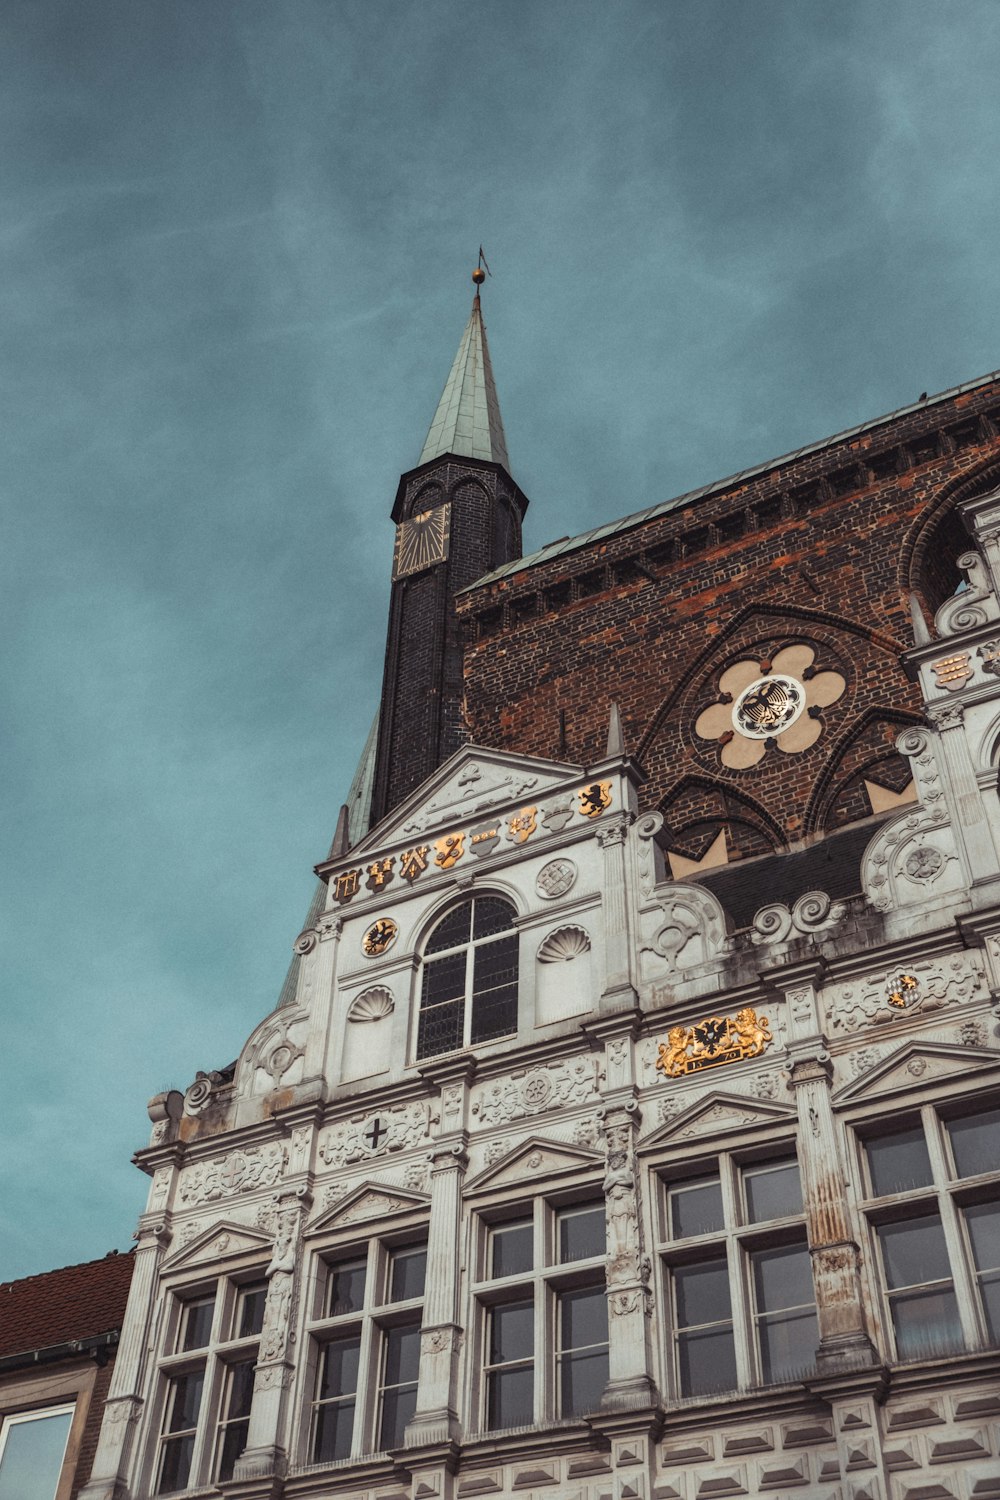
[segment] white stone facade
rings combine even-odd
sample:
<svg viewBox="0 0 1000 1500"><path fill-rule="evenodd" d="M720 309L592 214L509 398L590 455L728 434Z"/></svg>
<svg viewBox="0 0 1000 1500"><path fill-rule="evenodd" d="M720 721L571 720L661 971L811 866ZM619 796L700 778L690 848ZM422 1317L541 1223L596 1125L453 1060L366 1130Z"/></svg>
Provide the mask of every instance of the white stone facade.
<svg viewBox="0 0 1000 1500"><path fill-rule="evenodd" d="M926 700L927 727L903 732L898 747L912 762L920 802L872 825L861 900L838 902L810 891L789 907L762 899L753 928L737 933L707 888L666 876L655 814L641 812L641 772L622 755L582 768L467 747L325 874L331 889L325 912L295 943L302 960L295 1002L269 1015L246 1042L233 1076L209 1075L151 1105L152 1141L138 1156L151 1181L123 1341L87 1500L143 1500L158 1493L406 1499L708 1500L725 1496L849 1500L981 1500L1000 1495L1000 1256L990 1260L1000 1195L1000 1097L1000 665L1000 499L966 507L975 545L967 566L971 587L938 612L938 636L907 653ZM417 1055L431 935L452 911L488 898L511 909L505 952L517 947L516 1020L490 1041L473 1037L510 978L488 988L474 954L440 970L461 1044Z"/></svg>

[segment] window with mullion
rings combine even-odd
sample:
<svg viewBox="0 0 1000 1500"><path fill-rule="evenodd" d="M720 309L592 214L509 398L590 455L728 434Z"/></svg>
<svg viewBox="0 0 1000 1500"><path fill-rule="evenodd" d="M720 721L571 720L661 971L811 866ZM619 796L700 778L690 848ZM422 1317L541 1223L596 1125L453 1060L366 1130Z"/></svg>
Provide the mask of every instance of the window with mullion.
<svg viewBox="0 0 1000 1500"><path fill-rule="evenodd" d="M1000 1109L950 1102L945 1106L927 1104L911 1115L870 1124L859 1131L871 1205L868 1214L877 1248L889 1325L899 1360L908 1361L1000 1341L1000 1207L982 1178L989 1177L1000 1185Z"/></svg>
<svg viewBox="0 0 1000 1500"><path fill-rule="evenodd" d="M517 1031L517 1018L519 937L513 926L515 911L509 903L496 897L474 896L455 907L436 924L425 946L422 969L420 1010L417 1028L416 1057L423 1058L490 1041Z"/></svg>
<svg viewBox="0 0 1000 1500"><path fill-rule="evenodd" d="M697 1175L668 1182L664 1212L666 1241L662 1247L670 1293L673 1376L679 1396L698 1397L742 1388L757 1383L773 1384L796 1379L814 1365L818 1334L810 1260L801 1223L802 1197L796 1158L788 1153L747 1164L725 1153Z"/></svg>

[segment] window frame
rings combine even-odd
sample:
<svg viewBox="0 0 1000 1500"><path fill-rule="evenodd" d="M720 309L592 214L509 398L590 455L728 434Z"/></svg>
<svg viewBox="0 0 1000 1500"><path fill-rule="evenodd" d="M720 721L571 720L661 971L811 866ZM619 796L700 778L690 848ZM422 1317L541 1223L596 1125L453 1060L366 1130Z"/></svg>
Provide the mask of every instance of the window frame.
<svg viewBox="0 0 1000 1500"><path fill-rule="evenodd" d="M720 1145L717 1150L691 1160L657 1161L650 1171L658 1190L652 1195L655 1248L664 1318L661 1351L665 1378L663 1388L681 1401L700 1401L761 1390L769 1390L805 1379L807 1373L766 1381L760 1327L788 1309L759 1308L754 1283L754 1258L758 1253L795 1247L807 1256L811 1276L812 1267L804 1208L767 1219L752 1219L746 1178L757 1170L793 1161L798 1165L800 1191L803 1183L796 1138L784 1134L748 1147ZM731 1326L736 1384L729 1390L684 1392L680 1351L682 1335L691 1329ZM729 1317L681 1325L678 1312L675 1270L718 1262L724 1266L730 1291ZM704 1181L719 1182L721 1217L719 1226L699 1233L674 1236L672 1225L672 1192ZM813 1317L817 1306L813 1281Z"/></svg>
<svg viewBox="0 0 1000 1500"><path fill-rule="evenodd" d="M240 1336L236 1325L243 1293L251 1289L266 1290L264 1265L257 1265L166 1287L167 1305L161 1351L157 1367L156 1407L150 1435L151 1447L148 1462L148 1490L154 1500L184 1493L187 1489L218 1484L226 1431L232 1422L250 1417L232 1419L227 1415L233 1367L251 1361L256 1367L261 1331ZM167 1430L176 1379L199 1371L203 1372L203 1385L193 1432L193 1444L185 1484L179 1489L161 1489L166 1449L172 1434ZM181 1348L185 1315L190 1306L214 1294L214 1302L207 1342L196 1348Z"/></svg>
<svg viewBox="0 0 1000 1500"><path fill-rule="evenodd" d="M1000 1336L991 1342L986 1310L964 1210L985 1203L1000 1204L1000 1162L995 1170L960 1177L948 1129L950 1122L996 1112L1000 1101L995 1092L906 1101L851 1119L850 1127L857 1170L858 1204L872 1269L874 1296L886 1351L894 1362L906 1365L930 1357L980 1353L1000 1347ZM893 1315L893 1298L908 1288L890 1288L879 1231L882 1227L919 1219L931 1214L939 1220L956 1304L960 1339L936 1352L904 1355ZM927 1184L877 1194L874 1190L866 1142L901 1133L917 1123L921 1129L932 1176Z"/></svg>
<svg viewBox="0 0 1000 1500"><path fill-rule="evenodd" d="M422 1330L427 1280L419 1296L391 1300L392 1261L395 1254L420 1249L427 1251L427 1225L425 1220L383 1233L354 1238L316 1248L312 1295L305 1330L309 1353L305 1362L300 1443L301 1464L311 1469L364 1460L388 1451L379 1447L386 1385L384 1375L389 1331L401 1328ZM316 1449L320 1407L331 1405L337 1398L322 1399L319 1394L326 1348L340 1337L351 1337L357 1332L359 1347L350 1450L341 1457L317 1457ZM365 1281L361 1305L338 1314L327 1312L328 1293L335 1268L363 1260L365 1264ZM416 1379L412 1382L416 1401L419 1379L419 1353Z"/></svg>
<svg viewBox="0 0 1000 1500"><path fill-rule="evenodd" d="M600 1288L606 1298L606 1204L599 1180L562 1192L539 1193L526 1204L523 1197L482 1207L477 1214L470 1293L473 1307L475 1366L470 1372L470 1438L498 1438L523 1428L584 1420L584 1414L564 1413L561 1387L564 1356L572 1351L562 1349L562 1295L567 1293ZM489 1426L490 1377L497 1366L489 1364L491 1315L495 1308L524 1302L531 1298L533 1335L530 1363L534 1371L531 1421L511 1427ZM560 1260L560 1225L563 1218L589 1209L599 1210L605 1231L597 1253L574 1259ZM531 1267L493 1277L491 1262L493 1236L497 1231L531 1222ZM585 1347L602 1348L601 1343Z"/></svg>
<svg viewBox="0 0 1000 1500"><path fill-rule="evenodd" d="M71 1399L64 1397L15 1410L7 1410L0 1413L0 1468L5 1454L11 1430L31 1422L49 1419L58 1416L70 1416L52 1491L52 1500L58 1500L62 1493L67 1493L73 1474L67 1474L67 1460L73 1451L76 1424L81 1414L81 1403L74 1392ZM5 1401L11 1392L5 1391Z"/></svg>
<svg viewBox="0 0 1000 1500"><path fill-rule="evenodd" d="M471 1048L485 1048L508 1041L518 1034L521 1018L522 955L521 950L520 914L517 903L509 892L492 889L478 889L463 893L459 899L452 898L432 915L418 944L411 1044L412 1063L418 1065L448 1057ZM506 937L513 937L516 949L516 961L514 979L514 1015L511 1029L482 1040L473 1041L472 1030L475 996L475 958L477 950L501 941ZM443 1050L420 1053L421 1022L425 1012L425 983L429 965L465 951L465 970L461 1040L454 1046ZM428 947L440 926L455 913L466 906L471 907L469 940L433 953L428 953ZM510 909L510 927L480 938L473 937L476 901L490 900L502 903ZM443 1001L441 1008L450 1002Z"/></svg>

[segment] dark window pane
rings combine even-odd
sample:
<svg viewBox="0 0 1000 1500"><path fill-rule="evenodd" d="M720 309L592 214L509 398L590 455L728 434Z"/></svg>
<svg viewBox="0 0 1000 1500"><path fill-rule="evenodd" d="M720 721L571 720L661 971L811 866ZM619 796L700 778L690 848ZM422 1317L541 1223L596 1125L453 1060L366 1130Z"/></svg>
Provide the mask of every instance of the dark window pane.
<svg viewBox="0 0 1000 1500"><path fill-rule="evenodd" d="M334 1340L325 1346L323 1352L319 1398L323 1400L333 1397L352 1394L356 1391L360 1348L360 1336L355 1336Z"/></svg>
<svg viewBox="0 0 1000 1500"><path fill-rule="evenodd" d="M523 1223L495 1228L491 1234L490 1275L496 1278L527 1272L533 1268L533 1226L530 1220Z"/></svg>
<svg viewBox="0 0 1000 1500"><path fill-rule="evenodd" d="M489 1363L496 1364L532 1358L534 1353L534 1327L533 1302L528 1300L497 1306L491 1311L490 1320Z"/></svg>
<svg viewBox="0 0 1000 1500"><path fill-rule="evenodd" d="M756 1252L751 1256L758 1312L770 1312L813 1303L814 1293L809 1252L804 1247L792 1246L772 1250Z"/></svg>
<svg viewBox="0 0 1000 1500"><path fill-rule="evenodd" d="M229 1387L226 1414L226 1419L237 1419L249 1416L253 1392L255 1360L246 1360L229 1368Z"/></svg>
<svg viewBox="0 0 1000 1500"><path fill-rule="evenodd" d="M965 1211L976 1268L980 1271L1000 1268L1000 1203L990 1202L970 1206Z"/></svg>
<svg viewBox="0 0 1000 1500"><path fill-rule="evenodd" d="M477 947L474 953L474 991L479 992L516 982L518 975L518 938L515 934Z"/></svg>
<svg viewBox="0 0 1000 1500"><path fill-rule="evenodd" d="M758 1323L763 1381L767 1383L796 1380L813 1371L818 1340L818 1329L815 1311L811 1310L764 1319Z"/></svg>
<svg viewBox="0 0 1000 1500"><path fill-rule="evenodd" d="M566 1210L559 1214L559 1263L566 1263L606 1254L606 1225L604 1204L579 1210Z"/></svg>
<svg viewBox="0 0 1000 1500"><path fill-rule="evenodd" d="M906 1130L866 1141L865 1148L874 1196L881 1196L929 1185L932 1181L932 1173L923 1130L918 1126Z"/></svg>
<svg viewBox="0 0 1000 1500"><path fill-rule="evenodd" d="M488 991L473 997L470 1036L471 1043L476 1044L517 1031L517 985L512 985Z"/></svg>
<svg viewBox="0 0 1000 1500"><path fill-rule="evenodd" d="M670 1191L670 1220L672 1237L683 1238L722 1230L724 1222L721 1186L718 1177L675 1186Z"/></svg>
<svg viewBox="0 0 1000 1500"><path fill-rule="evenodd" d="M351 1453L355 1403L352 1399L344 1402L337 1402L321 1406L317 1410L316 1427L313 1448L313 1462L330 1462L348 1457Z"/></svg>
<svg viewBox="0 0 1000 1500"><path fill-rule="evenodd" d="M451 910L434 929L424 951L429 954L466 944L470 941L472 904L470 900Z"/></svg>
<svg viewBox="0 0 1000 1500"><path fill-rule="evenodd" d="M239 1296L237 1323L237 1337L247 1337L259 1334L262 1328L264 1308L266 1299L267 1288L266 1284L242 1289Z"/></svg>
<svg viewBox="0 0 1000 1500"><path fill-rule="evenodd" d="M422 1004L426 1007L447 1002L465 996L467 959L465 951L427 962L424 967L422 986Z"/></svg>
<svg viewBox="0 0 1000 1500"><path fill-rule="evenodd" d="M760 1167L748 1168L744 1173L744 1180L749 1222L760 1222L801 1213L802 1207L801 1187L797 1162L793 1160L780 1163L771 1163Z"/></svg>
<svg viewBox="0 0 1000 1500"><path fill-rule="evenodd" d="M329 1275L327 1313L329 1317L362 1310L364 1302L367 1262L363 1259L331 1267Z"/></svg>
<svg viewBox="0 0 1000 1500"><path fill-rule="evenodd" d="M186 1304L182 1317L182 1335L179 1347L184 1351L205 1348L209 1342L215 1303L214 1296Z"/></svg>
<svg viewBox="0 0 1000 1500"><path fill-rule="evenodd" d="M607 1298L604 1287L563 1292L560 1298L561 1330L561 1347L563 1351L578 1349L591 1345L606 1343L608 1339L608 1315Z"/></svg>
<svg viewBox="0 0 1000 1500"><path fill-rule="evenodd" d="M1000 1343L1000 1274L994 1272L982 1277L980 1282L985 1315L990 1338L993 1343Z"/></svg>
<svg viewBox="0 0 1000 1500"><path fill-rule="evenodd" d="M9 1423L0 1468L0 1500L52 1500L57 1488L73 1413L67 1411Z"/></svg>
<svg viewBox="0 0 1000 1500"><path fill-rule="evenodd" d="M726 1262L720 1260L702 1264L675 1268L674 1274L677 1326L681 1328L730 1320L731 1308L728 1269Z"/></svg>
<svg viewBox="0 0 1000 1500"><path fill-rule="evenodd" d="M890 1302L899 1358L903 1360L918 1359L933 1355L960 1349L963 1341L956 1297L950 1286L923 1292L908 1293L890 1298Z"/></svg>
<svg viewBox="0 0 1000 1500"><path fill-rule="evenodd" d="M512 926L515 915L514 908L501 899L493 897L476 897L474 904L475 908L473 930L473 939L481 939L506 930Z"/></svg>
<svg viewBox="0 0 1000 1500"><path fill-rule="evenodd" d="M417 1388L416 1383L393 1390L388 1390L383 1393L380 1426L379 1447L382 1451L402 1446L404 1430L413 1415L416 1405Z"/></svg>
<svg viewBox="0 0 1000 1500"><path fill-rule="evenodd" d="M417 1380L419 1364L420 1344L420 1330L418 1326L391 1328L385 1333L385 1365L384 1384L390 1386Z"/></svg>
<svg viewBox="0 0 1000 1500"><path fill-rule="evenodd" d="M187 1488L194 1445L194 1434L181 1437L171 1438L163 1443L160 1476L157 1488L157 1494L163 1494Z"/></svg>
<svg viewBox="0 0 1000 1500"><path fill-rule="evenodd" d="M419 1021L417 1049L418 1058L433 1056L462 1047L463 1040L464 999L450 1004L422 1010Z"/></svg>
<svg viewBox="0 0 1000 1500"><path fill-rule="evenodd" d="M498 1430L511 1427L530 1425L533 1420L533 1369L529 1366L506 1370L493 1371L489 1374L487 1382L487 1425L490 1430Z"/></svg>
<svg viewBox="0 0 1000 1500"><path fill-rule="evenodd" d="M561 1415L565 1417L584 1415L599 1410L603 1392L608 1380L608 1353L606 1347L598 1350L563 1355L561 1362Z"/></svg>
<svg viewBox="0 0 1000 1500"><path fill-rule="evenodd" d="M426 1261L426 1247L414 1247L393 1252L391 1258L390 1289L390 1302L397 1302L422 1297L425 1287Z"/></svg>
<svg viewBox="0 0 1000 1500"><path fill-rule="evenodd" d="M940 1280L950 1280L950 1268L942 1226L938 1214L930 1214L921 1217L879 1226L877 1231L882 1248L887 1285L891 1288L907 1287Z"/></svg>
<svg viewBox="0 0 1000 1500"><path fill-rule="evenodd" d="M733 1331L729 1324L712 1329L682 1333L678 1339L678 1357L681 1391L684 1396L697 1396L736 1389L737 1377Z"/></svg>
<svg viewBox="0 0 1000 1500"><path fill-rule="evenodd" d="M956 1166L957 1175L963 1177L996 1170L1000 1162L1000 1108L961 1119L946 1122Z"/></svg>
<svg viewBox="0 0 1000 1500"><path fill-rule="evenodd" d="M204 1377L204 1370L198 1371L175 1377L170 1382L171 1388L167 1431L173 1433L187 1430L196 1427L200 1408Z"/></svg>
<svg viewBox="0 0 1000 1500"><path fill-rule="evenodd" d="M248 1419L228 1424L224 1429L217 1478L224 1481L230 1480L233 1476L235 1463L245 1448L249 1424Z"/></svg>

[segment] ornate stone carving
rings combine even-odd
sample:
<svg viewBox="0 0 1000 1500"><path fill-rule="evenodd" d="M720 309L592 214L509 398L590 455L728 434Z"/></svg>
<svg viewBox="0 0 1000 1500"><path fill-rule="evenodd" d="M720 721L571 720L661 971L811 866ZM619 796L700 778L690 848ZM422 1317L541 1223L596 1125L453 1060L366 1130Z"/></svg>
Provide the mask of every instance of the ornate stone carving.
<svg viewBox="0 0 1000 1500"><path fill-rule="evenodd" d="M916 982L907 989L902 1006L892 1000L893 995L903 993L898 984L899 971L895 970L824 991L824 1004L830 1019L831 1032L849 1033L869 1024L887 1023L905 1012L927 1013L969 1000L982 985L981 960L973 953L960 953L944 959L913 964L907 977Z"/></svg>
<svg viewBox="0 0 1000 1500"><path fill-rule="evenodd" d="M813 891L802 895L791 909L779 902L761 908L754 917L751 938L754 943L783 942L795 936L811 936L832 931L844 917L846 909L841 903L833 904L827 892Z"/></svg>
<svg viewBox="0 0 1000 1500"><path fill-rule="evenodd" d="M347 1012L347 1021L358 1023L375 1023L393 1012L395 1008L394 998L391 990L385 986L373 986L363 992L352 1001Z"/></svg>
<svg viewBox="0 0 1000 1500"><path fill-rule="evenodd" d="M574 863L565 857L549 861L536 875L536 888L539 894L548 899L555 899L565 894L571 889L577 878L577 869Z"/></svg>
<svg viewBox="0 0 1000 1500"><path fill-rule="evenodd" d="M408 1105L386 1110L333 1127L321 1137L320 1155L329 1166L341 1167L351 1162L418 1145L428 1138L430 1122L429 1107L425 1102L415 1102Z"/></svg>
<svg viewBox="0 0 1000 1500"><path fill-rule="evenodd" d="M567 925L552 932L545 937L539 946L537 953L538 961L544 963L554 963L571 961L589 952L592 946L590 936L584 928L576 925Z"/></svg>
<svg viewBox="0 0 1000 1500"><path fill-rule="evenodd" d="M650 942L641 947L640 954L644 968L657 967L672 976L715 957L726 948L726 918L723 909L710 893L693 884L688 886L674 885L660 888L658 899L663 911L663 919ZM658 966L650 955L655 955L661 961Z"/></svg>
<svg viewBox="0 0 1000 1500"><path fill-rule="evenodd" d="M982 1020L970 1018L963 1022L959 1032L959 1036L962 1044L971 1047L982 1048L986 1046L988 1041L988 1029L986 1023Z"/></svg>
<svg viewBox="0 0 1000 1500"><path fill-rule="evenodd" d="M767 1017L759 1017L753 1008L747 1007L732 1018L709 1017L693 1026L671 1028L667 1042L660 1044L657 1068L670 1078L761 1055L773 1039Z"/></svg>
<svg viewBox="0 0 1000 1500"><path fill-rule="evenodd" d="M539 777L512 770L503 775L484 775L484 768L474 763L465 766L453 780L449 781L433 800L402 828L405 834L417 833L435 823L465 816L472 817L502 803L517 801L538 785Z"/></svg>
<svg viewBox="0 0 1000 1500"><path fill-rule="evenodd" d="M961 727L964 721L964 706L959 702L932 707L928 706L925 711L927 716L940 732Z"/></svg>
<svg viewBox="0 0 1000 1500"><path fill-rule="evenodd" d="M944 895L961 884L960 865L952 831L938 808L922 806L919 810L902 815L886 823L868 846L862 862L862 881L870 904L875 910L884 912L925 898L925 894ZM919 755L916 760L928 760L921 773L922 803L941 802L942 794L937 784L938 775L930 755ZM902 744L908 735L902 735L897 743Z"/></svg>
<svg viewBox="0 0 1000 1500"><path fill-rule="evenodd" d="M299 934L293 942L293 951L300 956L306 956L317 946L319 939L319 932L314 928L308 928Z"/></svg>
<svg viewBox="0 0 1000 1500"><path fill-rule="evenodd" d="M279 1143L273 1142L262 1146L234 1152L188 1168L181 1173L179 1195L184 1204L196 1205L275 1185L282 1177L287 1161L286 1148Z"/></svg>
<svg viewBox="0 0 1000 1500"><path fill-rule="evenodd" d="M534 1069L484 1085L473 1103L472 1111L482 1125L498 1124L543 1112L548 1109L585 1102L593 1097L597 1089L597 1061L590 1057L579 1057L572 1060Z"/></svg>
<svg viewBox="0 0 1000 1500"><path fill-rule="evenodd" d="M968 587L945 601L935 614L934 623L938 636L947 637L968 631L997 618L998 610L993 596L986 567L978 552L968 551L957 558L957 566L967 574Z"/></svg>

